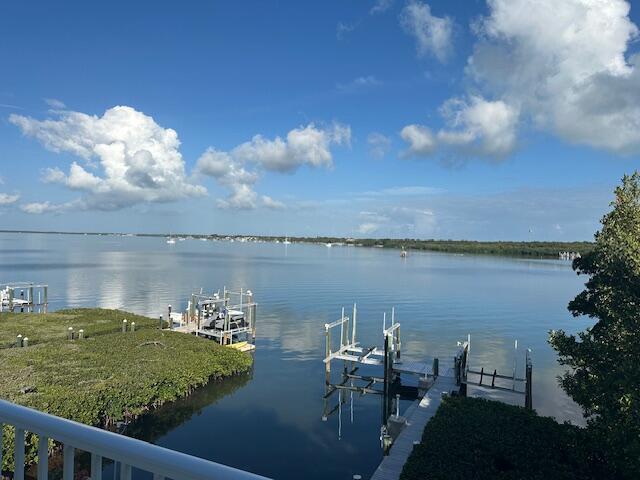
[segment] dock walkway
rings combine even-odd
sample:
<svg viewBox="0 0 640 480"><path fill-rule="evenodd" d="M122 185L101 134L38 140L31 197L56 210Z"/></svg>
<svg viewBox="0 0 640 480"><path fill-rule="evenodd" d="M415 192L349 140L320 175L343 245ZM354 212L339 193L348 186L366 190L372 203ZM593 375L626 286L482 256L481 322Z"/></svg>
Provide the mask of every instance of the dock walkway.
<svg viewBox="0 0 640 480"><path fill-rule="evenodd" d="M433 384L421 400L416 400L406 411L407 425L394 442L389 455L385 457L372 476L370 480L395 480L399 479L402 469L413 449L415 441L421 441L424 429L429 420L433 417L441 402L443 394L447 394L456 388L455 379L452 370L445 376L438 376Z"/></svg>

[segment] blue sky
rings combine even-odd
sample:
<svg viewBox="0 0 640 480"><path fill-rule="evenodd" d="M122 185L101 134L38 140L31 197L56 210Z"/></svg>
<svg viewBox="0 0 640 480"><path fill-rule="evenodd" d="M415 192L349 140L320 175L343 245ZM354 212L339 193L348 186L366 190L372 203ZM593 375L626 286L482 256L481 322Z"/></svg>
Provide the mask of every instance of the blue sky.
<svg viewBox="0 0 640 480"><path fill-rule="evenodd" d="M83 2L4 2L0 9L2 75L0 79L0 228L36 229L415 237L428 238L579 240L591 238L621 176L640 167L640 72L637 67L639 8L623 0L501 0L456 2L436 1L363 0L327 2L110 2L99 4Z"/></svg>

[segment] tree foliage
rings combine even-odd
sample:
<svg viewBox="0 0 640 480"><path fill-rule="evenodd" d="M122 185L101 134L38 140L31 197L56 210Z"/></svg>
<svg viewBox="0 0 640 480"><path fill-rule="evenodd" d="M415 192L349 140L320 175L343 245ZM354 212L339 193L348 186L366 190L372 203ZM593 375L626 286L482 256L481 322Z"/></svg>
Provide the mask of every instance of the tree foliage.
<svg viewBox="0 0 640 480"><path fill-rule="evenodd" d="M574 261L573 268L580 275L589 276L585 289L568 306L574 316L588 316L598 320L593 326L576 335L568 335L562 331L551 332L550 343L559 355L560 363L570 368L560 380L562 388L583 408L588 421L588 427L598 439L609 462L617 467L621 475L627 478L640 478L640 369L637 364L640 359L640 172L623 178L622 185L616 188L612 209L602 220L602 228L595 236L595 246L589 253Z"/></svg>

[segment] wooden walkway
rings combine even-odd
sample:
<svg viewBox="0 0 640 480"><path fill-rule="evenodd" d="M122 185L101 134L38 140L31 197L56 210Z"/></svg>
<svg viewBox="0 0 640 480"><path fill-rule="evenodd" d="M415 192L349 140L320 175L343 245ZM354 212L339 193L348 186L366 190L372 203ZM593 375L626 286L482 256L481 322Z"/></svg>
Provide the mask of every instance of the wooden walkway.
<svg viewBox="0 0 640 480"><path fill-rule="evenodd" d="M371 478L371 480L399 480L403 467L412 451L415 441L420 441L425 427L440 405L443 394L449 393L456 388L455 379L452 372L447 372L447 376L439 376L425 395L421 400L417 400L409 407L404 415L407 419L407 425L392 445L389 455L385 457Z"/></svg>

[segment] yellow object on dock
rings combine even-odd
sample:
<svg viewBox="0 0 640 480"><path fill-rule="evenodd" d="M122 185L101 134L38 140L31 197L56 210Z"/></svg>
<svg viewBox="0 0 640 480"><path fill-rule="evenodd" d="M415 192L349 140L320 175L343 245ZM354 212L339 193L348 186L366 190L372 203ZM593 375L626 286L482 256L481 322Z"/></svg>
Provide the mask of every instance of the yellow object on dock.
<svg viewBox="0 0 640 480"><path fill-rule="evenodd" d="M227 345L228 347L236 349L240 351L245 352L250 351L255 349L255 345L249 343L245 341L241 342L239 342Z"/></svg>

